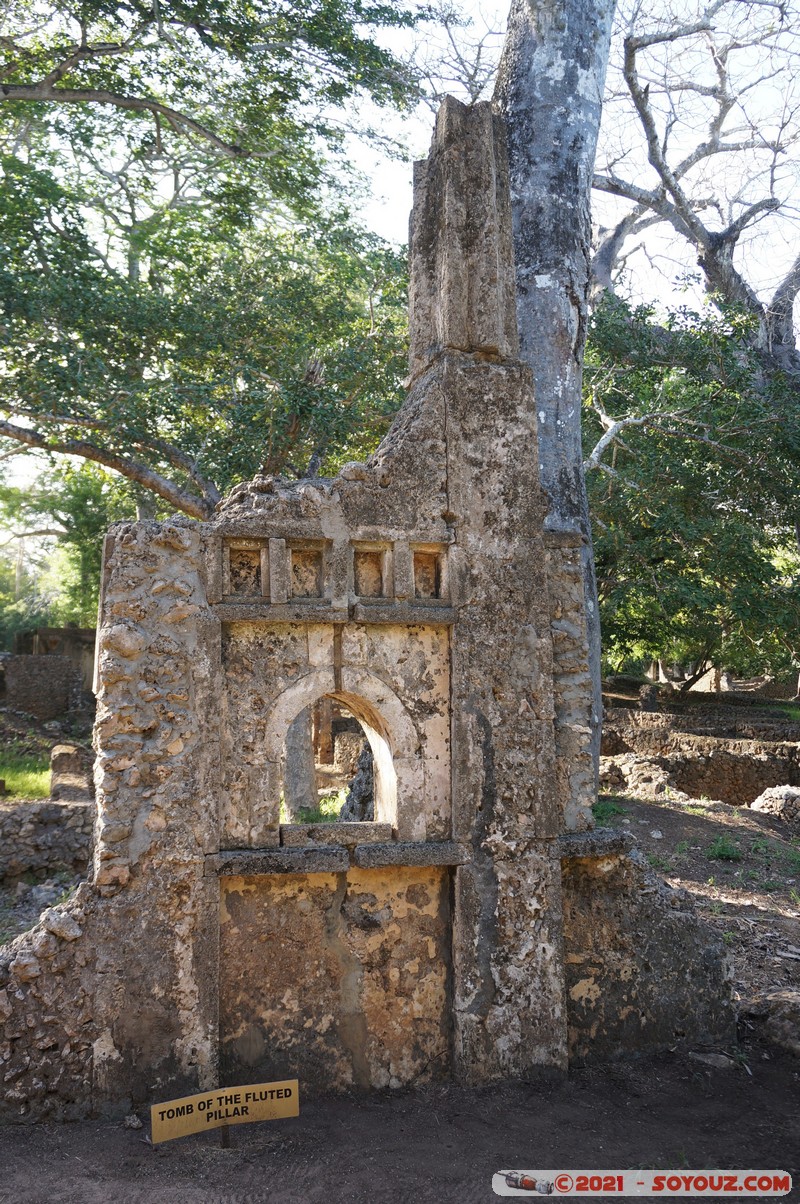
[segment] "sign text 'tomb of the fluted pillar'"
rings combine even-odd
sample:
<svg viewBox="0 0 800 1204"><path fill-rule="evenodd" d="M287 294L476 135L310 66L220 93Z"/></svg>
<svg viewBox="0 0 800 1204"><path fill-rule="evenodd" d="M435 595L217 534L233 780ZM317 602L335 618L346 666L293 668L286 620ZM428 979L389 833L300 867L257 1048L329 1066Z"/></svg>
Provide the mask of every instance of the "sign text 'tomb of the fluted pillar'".
<svg viewBox="0 0 800 1204"><path fill-rule="evenodd" d="M260 1084L222 1088L152 1105L151 1110L152 1140L154 1144L227 1125L299 1116L299 1098L298 1079Z"/></svg>

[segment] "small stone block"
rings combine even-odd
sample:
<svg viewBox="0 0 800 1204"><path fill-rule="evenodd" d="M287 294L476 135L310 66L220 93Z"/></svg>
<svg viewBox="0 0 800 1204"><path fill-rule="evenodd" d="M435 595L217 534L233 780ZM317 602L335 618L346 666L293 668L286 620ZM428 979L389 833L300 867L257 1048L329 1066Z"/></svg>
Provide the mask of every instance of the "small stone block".
<svg viewBox="0 0 800 1204"><path fill-rule="evenodd" d="M598 828L590 831L564 834L557 839L561 859L604 857L616 854L625 854L635 845L635 839L631 833L608 828Z"/></svg>
<svg viewBox="0 0 800 1204"><path fill-rule="evenodd" d="M392 828L390 824L382 824L367 821L363 822L353 822L309 824L281 824L281 845L290 848L329 846L333 845L352 848L359 844L389 842L392 836Z"/></svg>
<svg viewBox="0 0 800 1204"><path fill-rule="evenodd" d="M449 625L456 621L457 615L456 609L446 604L434 605L426 605L418 601L411 603L401 602L387 605L377 600L373 602L362 602L354 604L352 608L353 621L361 623L419 624L430 625L440 624Z"/></svg>
<svg viewBox="0 0 800 1204"><path fill-rule="evenodd" d="M384 596L383 577L383 557L380 551L356 549L354 553L354 592L358 597L377 598Z"/></svg>
<svg viewBox="0 0 800 1204"><path fill-rule="evenodd" d="M399 599L409 599L414 597L414 581L413 556L409 544L405 541L394 541L394 577L395 597Z"/></svg>
<svg viewBox="0 0 800 1204"><path fill-rule="evenodd" d="M245 876L290 873L335 873L346 872L349 867L349 857L346 849L317 846L304 848L265 850L230 850L211 855L206 858L207 872L215 872L220 876Z"/></svg>
<svg viewBox="0 0 800 1204"><path fill-rule="evenodd" d="M377 868L385 866L412 866L459 865L467 863L470 859L470 854L466 847L453 841L439 842L395 842L358 845L354 852L354 864L360 868Z"/></svg>
<svg viewBox="0 0 800 1204"><path fill-rule="evenodd" d="M266 605L265 600L241 600L222 603L214 607L215 616L222 622L254 621L285 622L316 622L329 624L349 622L348 610L333 608L329 599L293 599L290 603Z"/></svg>
<svg viewBox="0 0 800 1204"><path fill-rule="evenodd" d="M441 597L441 567L439 554L419 551L414 553L413 559L414 565L414 594L416 598L437 599Z"/></svg>
<svg viewBox="0 0 800 1204"><path fill-rule="evenodd" d="M289 566L285 540L280 538L271 538L269 542L269 565L270 599L273 604L286 603L290 593Z"/></svg>
<svg viewBox="0 0 800 1204"><path fill-rule="evenodd" d="M231 595L240 596L261 596L262 592L261 575L261 556L259 548L246 548L233 546L228 549L229 561L229 590Z"/></svg>
<svg viewBox="0 0 800 1204"><path fill-rule="evenodd" d="M334 605L347 605L349 590L350 548L349 540L339 539L333 542L329 557L331 586L330 591Z"/></svg>
<svg viewBox="0 0 800 1204"><path fill-rule="evenodd" d="M207 545L206 556L206 570L207 582L206 591L209 604L214 604L220 601L223 593L222 569L223 551L222 541L218 539L211 539Z"/></svg>
<svg viewBox="0 0 800 1204"><path fill-rule="evenodd" d="M324 577L323 554L321 549L311 549L301 548L291 550L291 595L296 598L321 598L324 594Z"/></svg>

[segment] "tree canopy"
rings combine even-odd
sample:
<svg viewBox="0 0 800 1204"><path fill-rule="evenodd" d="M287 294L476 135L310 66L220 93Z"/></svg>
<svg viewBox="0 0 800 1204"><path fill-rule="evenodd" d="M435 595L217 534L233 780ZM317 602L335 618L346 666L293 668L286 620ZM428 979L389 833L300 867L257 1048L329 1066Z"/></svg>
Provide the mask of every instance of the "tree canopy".
<svg viewBox="0 0 800 1204"><path fill-rule="evenodd" d="M375 28L407 25L415 19L409 7L349 0L266 0L258 5L56 5L43 16L33 5L11 6L0 92L0 352L2 368L0 435L5 446L73 454L114 470L171 507L206 518L229 485L259 469L303 473L360 448L366 428L379 433L397 402L405 315L405 272L398 253L358 227L349 209L357 185L340 151L354 99L401 107L416 96L412 73L372 37Z"/></svg>
<svg viewBox="0 0 800 1204"><path fill-rule="evenodd" d="M740 314L726 318L684 311L669 318L669 352L664 354L661 323L655 325L651 311L607 297L594 314L587 358L584 402L587 482L593 523L606 664L616 669L657 658L683 664L713 664L743 673L787 671L800 661L800 553L794 524L800 475L800 409L786 405L786 382L776 375L754 388L759 369L758 353L748 343Z"/></svg>

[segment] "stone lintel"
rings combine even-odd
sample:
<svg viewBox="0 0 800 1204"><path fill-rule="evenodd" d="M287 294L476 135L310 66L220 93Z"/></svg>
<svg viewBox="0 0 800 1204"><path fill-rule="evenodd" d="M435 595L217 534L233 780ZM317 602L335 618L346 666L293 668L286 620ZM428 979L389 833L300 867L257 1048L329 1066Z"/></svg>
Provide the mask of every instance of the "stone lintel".
<svg viewBox="0 0 800 1204"><path fill-rule="evenodd" d="M346 849L315 846L306 848L265 850L229 850L208 856L206 860L206 868L209 873L215 872L220 876L244 876L289 873L339 873L348 871L350 860Z"/></svg>
<svg viewBox="0 0 800 1204"><path fill-rule="evenodd" d="M457 865L464 864L470 860L470 853L464 846L452 841L438 842L396 842L362 845L355 848L353 855L354 864L360 868L376 868L386 866L412 866Z"/></svg>
<svg viewBox="0 0 800 1204"><path fill-rule="evenodd" d="M304 603L271 603L266 600L220 603L213 608L216 615L223 622L251 621L288 622L305 622L346 623L350 617L347 610L334 608L329 599L320 599L316 598Z"/></svg>
<svg viewBox="0 0 800 1204"><path fill-rule="evenodd" d="M632 833L609 828L598 828L590 831L563 834L559 837L557 842L562 860L582 858L598 858L625 854L636 844Z"/></svg>
<svg viewBox="0 0 800 1204"><path fill-rule="evenodd" d="M312 599L307 602L279 604L271 604L267 600L227 601L212 607L216 616L221 622L260 621L270 622L343 624L348 622L411 625L453 625L458 617L456 609L448 605L426 605L410 603L393 604L389 602L372 604L356 603L348 610L333 607L329 599Z"/></svg>
<svg viewBox="0 0 800 1204"><path fill-rule="evenodd" d="M361 623L423 624L428 625L440 624L451 625L455 623L457 615L456 609L446 604L439 605L408 603L402 602L398 604L384 603L359 603L352 605L352 621Z"/></svg>
<svg viewBox="0 0 800 1204"><path fill-rule="evenodd" d="M230 850L206 856L206 872L224 876L250 876L289 873L339 873L348 871L351 864L359 868L445 866L466 864L470 859L469 849L453 841L423 842L406 842L382 841L374 843L361 843L351 846L316 843L270 850ZM322 825L283 825L292 828L318 828ZM389 825L376 825L380 832ZM360 826L342 824L342 828Z"/></svg>

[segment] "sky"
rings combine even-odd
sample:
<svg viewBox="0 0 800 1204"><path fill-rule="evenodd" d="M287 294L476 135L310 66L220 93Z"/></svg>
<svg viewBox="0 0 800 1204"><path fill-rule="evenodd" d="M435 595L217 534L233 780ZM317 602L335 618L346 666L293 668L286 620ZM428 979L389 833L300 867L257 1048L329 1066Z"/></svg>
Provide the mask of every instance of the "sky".
<svg viewBox="0 0 800 1204"><path fill-rule="evenodd" d="M412 161L426 157L433 130L434 110L422 104L415 113L405 119L378 109L362 109L363 117L373 122L385 135L395 138L406 147L409 158L404 160L377 153L362 142L352 139L350 147L355 164L371 182L371 195L362 208L360 215L368 227L381 237L397 245L407 243L409 217L412 201ZM487 44L488 54L496 60L499 55L509 4L492 0L461 0L460 7L474 22L472 29L466 29L463 36L467 42L492 31ZM414 40L409 34L394 32L381 39L397 53L409 52ZM428 31L419 52L432 58L439 52L447 49L445 39L432 37ZM460 99L465 99L454 85L452 92Z"/></svg>
<svg viewBox="0 0 800 1204"><path fill-rule="evenodd" d="M355 139L350 144L354 161L371 183L371 194L359 213L370 229L394 244L405 244L412 198L412 159L426 157L435 115L430 107L423 106L408 120L377 111L363 115L408 148L409 162L381 155ZM631 251L622 288L633 302L654 303L662 309L684 307L702 309L707 303L694 252L666 226L648 230L640 247ZM769 219L752 227L741 240L737 251L748 279L764 299L770 295L798 252L796 190L798 167L791 153L777 165L785 179L777 185L784 204L784 217ZM742 82L750 84L740 111L738 105L731 116L736 120L763 122L764 129L787 116L787 108L781 115L780 92L788 94L793 86L785 71L771 75L764 48L744 49L734 52ZM632 123L630 99L621 104L607 103L598 166L605 146L611 159L621 155L619 170L637 183L652 184L655 178L647 162L641 131ZM708 193L722 198L719 221L709 209L703 215L711 228L721 227L736 214L735 196L761 196L757 164L741 156L708 160ZM498 59L509 5L503 0L462 0L461 8L473 19L473 27L462 34L467 42L491 29L498 35L489 39L490 57ZM708 48L700 40L681 42L681 56L690 64L698 82L715 83ZM699 108L674 129L672 137L677 146L681 137L690 150L705 136L707 115ZM611 226L629 206L596 191L591 199L595 221ZM398 53L411 47L408 35L390 34L386 40ZM447 47L428 33L423 50L433 56ZM666 7L656 2L640 20L656 23ZM619 0L618 19L623 26L631 0ZM682 16L692 16L697 5L694 0L683 0ZM733 197L734 209L725 214L725 206ZM608 81L618 84L612 65ZM677 95L679 105L685 103L686 91ZM612 56L612 64L621 59L619 48ZM750 34L743 26L743 41ZM757 87L751 85L763 75Z"/></svg>

